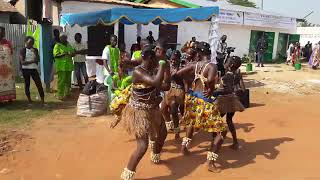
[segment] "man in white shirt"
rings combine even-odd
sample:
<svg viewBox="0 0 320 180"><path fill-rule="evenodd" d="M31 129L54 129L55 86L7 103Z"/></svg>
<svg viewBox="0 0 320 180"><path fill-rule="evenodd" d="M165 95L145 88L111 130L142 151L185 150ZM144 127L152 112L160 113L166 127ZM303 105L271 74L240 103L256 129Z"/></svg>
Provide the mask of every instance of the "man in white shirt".
<svg viewBox="0 0 320 180"><path fill-rule="evenodd" d="M76 75L77 81L78 84L80 89L82 89L82 80L81 75L82 75L86 84L88 81L88 77L86 67L86 63L85 65L86 59L85 55L87 52L87 46L86 44L81 42L82 38L82 36L80 33L76 33L75 36L75 43L73 44L73 48L80 54L76 54L73 58L74 64L75 69L74 70Z"/></svg>
<svg viewBox="0 0 320 180"><path fill-rule="evenodd" d="M118 36L112 35L110 38L110 45L107 45L104 49L102 54L102 58L101 60L97 60L96 71L96 79L98 83L104 83L106 77L109 75L113 76L115 74L114 73L118 72L117 68L116 66L118 65L120 56L120 52L118 48L116 48L118 42L117 37ZM116 54L117 54L115 57L113 56Z"/></svg>

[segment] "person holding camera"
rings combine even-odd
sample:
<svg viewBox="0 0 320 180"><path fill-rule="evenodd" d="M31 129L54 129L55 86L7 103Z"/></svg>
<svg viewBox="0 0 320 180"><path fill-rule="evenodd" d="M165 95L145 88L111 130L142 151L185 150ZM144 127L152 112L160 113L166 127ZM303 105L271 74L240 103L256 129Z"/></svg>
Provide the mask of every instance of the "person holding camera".
<svg viewBox="0 0 320 180"><path fill-rule="evenodd" d="M224 64L225 57L227 53L227 47L228 47L226 42L227 38L226 34L225 36L224 34L220 39L220 40L217 51L217 61L218 71L220 71L222 77L225 73Z"/></svg>

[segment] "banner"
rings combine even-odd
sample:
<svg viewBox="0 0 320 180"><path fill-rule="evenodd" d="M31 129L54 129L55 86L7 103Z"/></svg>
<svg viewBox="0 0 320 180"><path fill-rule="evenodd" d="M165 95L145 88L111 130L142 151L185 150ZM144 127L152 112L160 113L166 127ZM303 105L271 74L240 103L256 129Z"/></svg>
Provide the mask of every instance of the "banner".
<svg viewBox="0 0 320 180"><path fill-rule="evenodd" d="M285 17L269 15L262 14L250 13L246 12L244 16L244 25L253 26L267 27L276 28L288 29L292 29L296 28L296 19L294 18Z"/></svg>
<svg viewBox="0 0 320 180"><path fill-rule="evenodd" d="M219 20L220 23L225 24L231 24L242 25L243 23L243 12L239 12L233 11L228 10L220 9Z"/></svg>

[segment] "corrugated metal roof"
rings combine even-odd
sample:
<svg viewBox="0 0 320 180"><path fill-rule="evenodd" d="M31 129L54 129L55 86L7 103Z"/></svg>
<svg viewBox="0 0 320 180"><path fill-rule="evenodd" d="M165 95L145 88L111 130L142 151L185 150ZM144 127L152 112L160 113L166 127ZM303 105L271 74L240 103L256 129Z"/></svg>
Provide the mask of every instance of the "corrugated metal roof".
<svg viewBox="0 0 320 180"><path fill-rule="evenodd" d="M0 0L0 12L17 12L16 8L9 3L2 0Z"/></svg>

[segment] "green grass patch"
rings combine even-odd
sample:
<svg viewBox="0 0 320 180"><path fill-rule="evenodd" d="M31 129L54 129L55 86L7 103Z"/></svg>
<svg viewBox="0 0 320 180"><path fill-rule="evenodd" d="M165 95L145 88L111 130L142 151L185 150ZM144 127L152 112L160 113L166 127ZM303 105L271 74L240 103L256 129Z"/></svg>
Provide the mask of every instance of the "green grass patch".
<svg viewBox="0 0 320 180"><path fill-rule="evenodd" d="M49 107L43 107L40 102L40 98L37 89L32 81L31 90L31 97L33 101L31 106L28 105L28 102L24 92L24 84L18 79L16 85L17 99L12 102L0 103L0 129L6 128L13 127L13 128L30 124L32 120L40 118L47 115L51 113L55 110L61 109L65 109L76 106L76 104L74 101L70 102L63 102L56 99L52 93L45 93L45 102Z"/></svg>

